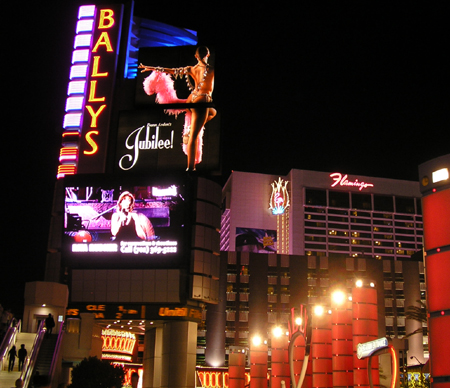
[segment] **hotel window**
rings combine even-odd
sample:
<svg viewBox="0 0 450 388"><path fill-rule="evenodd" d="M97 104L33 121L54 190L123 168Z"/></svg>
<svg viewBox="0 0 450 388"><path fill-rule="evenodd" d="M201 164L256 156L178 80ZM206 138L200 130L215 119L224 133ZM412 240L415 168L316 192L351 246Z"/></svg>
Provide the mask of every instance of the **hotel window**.
<svg viewBox="0 0 450 388"><path fill-rule="evenodd" d="M366 271L366 260L364 259L358 259L358 271Z"/></svg>
<svg viewBox="0 0 450 388"><path fill-rule="evenodd" d="M417 214L422 214L421 201L422 200L418 199L416 200Z"/></svg>
<svg viewBox="0 0 450 388"><path fill-rule="evenodd" d="M330 207L343 208L347 208L347 210L350 206L349 197L349 193L345 192L343 192L329 191L329 205Z"/></svg>
<svg viewBox="0 0 450 388"><path fill-rule="evenodd" d="M354 271L354 258L346 258L346 270L349 271Z"/></svg>
<svg viewBox="0 0 450 388"><path fill-rule="evenodd" d="M277 255L275 254L268 254L268 266L271 267L277 267Z"/></svg>
<svg viewBox="0 0 450 388"><path fill-rule="evenodd" d="M396 213L400 213L413 214L415 213L415 203L414 198L410 198L396 197L395 200L395 209Z"/></svg>
<svg viewBox="0 0 450 388"><path fill-rule="evenodd" d="M228 264L235 265L236 263L236 252L228 252Z"/></svg>
<svg viewBox="0 0 450 388"><path fill-rule="evenodd" d="M392 212L394 211L393 198L392 196L391 196L374 195L374 210L381 211Z"/></svg>
<svg viewBox="0 0 450 388"><path fill-rule="evenodd" d="M275 312L268 312L268 323L270 323L275 324L277 321L277 313Z"/></svg>
<svg viewBox="0 0 450 388"><path fill-rule="evenodd" d="M351 194L352 204L351 203L352 209L372 210L371 199L371 195L369 194L359 194L353 193Z"/></svg>
<svg viewBox="0 0 450 388"><path fill-rule="evenodd" d="M320 257L320 269L328 269L328 257Z"/></svg>
<svg viewBox="0 0 450 388"><path fill-rule="evenodd" d="M326 192L327 191L323 190L305 189L305 203L306 205L315 206L327 206L326 196Z"/></svg>

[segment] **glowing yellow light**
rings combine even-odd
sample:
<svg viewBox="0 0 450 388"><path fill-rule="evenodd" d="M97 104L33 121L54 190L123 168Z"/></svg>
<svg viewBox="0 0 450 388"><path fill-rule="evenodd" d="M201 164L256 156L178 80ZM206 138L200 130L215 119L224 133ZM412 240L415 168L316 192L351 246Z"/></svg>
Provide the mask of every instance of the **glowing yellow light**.
<svg viewBox="0 0 450 388"><path fill-rule="evenodd" d="M317 316L322 316L324 313L324 307L319 305L318 305L314 307L314 314Z"/></svg>
<svg viewBox="0 0 450 388"><path fill-rule="evenodd" d="M298 326L302 325L302 319L301 317L297 317L295 320L295 324Z"/></svg>
<svg viewBox="0 0 450 388"><path fill-rule="evenodd" d="M272 333L275 337L281 337L283 333L283 331L281 327L278 326L273 328Z"/></svg>
<svg viewBox="0 0 450 388"><path fill-rule="evenodd" d="M362 287L363 285L363 284L362 280L357 280L355 284L357 288L358 287Z"/></svg>
<svg viewBox="0 0 450 388"><path fill-rule="evenodd" d="M262 341L261 337L259 336L255 336L252 338L252 342L254 346L258 346L261 345Z"/></svg>
<svg viewBox="0 0 450 388"><path fill-rule="evenodd" d="M346 297L343 291L337 290L338 291L334 291L331 296L332 300L334 303L339 305L344 303L346 298Z"/></svg>

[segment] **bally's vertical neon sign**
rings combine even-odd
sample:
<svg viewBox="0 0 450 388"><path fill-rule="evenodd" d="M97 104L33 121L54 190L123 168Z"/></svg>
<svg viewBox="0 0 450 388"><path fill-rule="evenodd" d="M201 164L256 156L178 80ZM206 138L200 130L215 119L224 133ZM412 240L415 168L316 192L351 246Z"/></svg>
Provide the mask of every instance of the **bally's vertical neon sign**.
<svg viewBox="0 0 450 388"><path fill-rule="evenodd" d="M122 5L107 6L99 8L93 5L87 5L79 8L69 81L66 104L66 112L63 123L62 146L60 153L60 163L57 174L58 178L79 173L104 173L107 148L107 144L117 62L118 48L120 38L122 18Z"/></svg>

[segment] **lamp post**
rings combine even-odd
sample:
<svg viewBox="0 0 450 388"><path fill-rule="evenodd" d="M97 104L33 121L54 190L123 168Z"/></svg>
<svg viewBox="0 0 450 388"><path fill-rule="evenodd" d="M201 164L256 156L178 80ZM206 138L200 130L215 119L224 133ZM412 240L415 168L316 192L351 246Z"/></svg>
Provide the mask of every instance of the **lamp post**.
<svg viewBox="0 0 450 388"><path fill-rule="evenodd" d="M424 381L423 368L425 364L424 364L415 356L411 356L410 358L411 360L413 359L417 359L415 360L419 363L421 371L420 379L421 381L421 386L424 387Z"/></svg>
<svg viewBox="0 0 450 388"><path fill-rule="evenodd" d="M273 327L271 338L271 388L278 388L283 387L283 381L288 388L290 385L289 369L288 356L288 339L287 335L286 330L279 326Z"/></svg>
<svg viewBox="0 0 450 388"><path fill-rule="evenodd" d="M336 290L331 293L332 314L331 312L332 325L331 327L332 341L333 386L346 387L353 387L353 345L352 322L352 303L349 297L342 290Z"/></svg>
<svg viewBox="0 0 450 388"><path fill-rule="evenodd" d="M268 354L267 341L264 341L259 335L255 335L251 340L250 349L250 374L251 378L250 383L250 388L267 388L267 373L268 369L267 362Z"/></svg>

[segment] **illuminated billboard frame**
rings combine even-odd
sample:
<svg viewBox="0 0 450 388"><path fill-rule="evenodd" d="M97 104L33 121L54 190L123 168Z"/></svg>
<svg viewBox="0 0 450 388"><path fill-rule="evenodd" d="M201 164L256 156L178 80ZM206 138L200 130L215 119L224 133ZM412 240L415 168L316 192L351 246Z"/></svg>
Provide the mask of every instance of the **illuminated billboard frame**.
<svg viewBox="0 0 450 388"><path fill-rule="evenodd" d="M173 268L181 265L185 254L187 229L186 216L186 189L182 179L161 178L130 180L109 179L106 177L80 176L76 179L66 180L65 191L64 231L63 248L66 259L76 266L76 263L83 263L98 267L102 263L109 266L130 264L145 267ZM105 258L112 259L105 262Z"/></svg>
<svg viewBox="0 0 450 388"><path fill-rule="evenodd" d="M169 169L181 171L188 169L201 171L216 172L220 171L220 114L215 110L211 90L207 93L201 93L196 90L192 91L188 85L192 86L193 80L187 72L196 69L196 46L181 46L177 47L155 47L139 48L139 61L153 66L145 66L144 73L139 73L136 79L135 104L139 109L120 112L115 160L115 173L134 173L143 172L149 169ZM197 132L192 129L194 112L204 109L209 113L207 123ZM206 68L214 68L214 51L211 49ZM190 143L190 139L195 131L196 141ZM192 148L195 143L195 162Z"/></svg>

